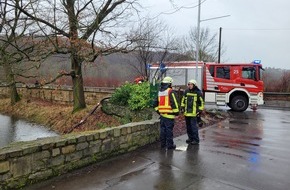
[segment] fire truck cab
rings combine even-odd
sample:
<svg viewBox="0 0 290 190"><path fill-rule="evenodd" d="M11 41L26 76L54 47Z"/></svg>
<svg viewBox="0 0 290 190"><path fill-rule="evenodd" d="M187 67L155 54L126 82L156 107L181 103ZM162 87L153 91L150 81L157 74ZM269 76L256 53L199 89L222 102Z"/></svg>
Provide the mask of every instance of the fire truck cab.
<svg viewBox="0 0 290 190"><path fill-rule="evenodd" d="M229 107L234 111L243 112L250 106L255 110L258 105L264 104L263 95L263 91L264 87L263 82L261 79L262 69L262 65L253 63L237 63L233 64L225 63L205 63L201 62L197 63L192 61L184 61L182 62L174 62L166 63L166 68L160 68L159 64L153 64L149 67L150 73L150 81L154 83L155 81L164 77L165 76L171 76L173 79L173 87L178 88L185 89L188 81L191 79L195 79L198 83L198 87L202 90L204 97L205 103L215 103L218 105L225 105Z"/></svg>

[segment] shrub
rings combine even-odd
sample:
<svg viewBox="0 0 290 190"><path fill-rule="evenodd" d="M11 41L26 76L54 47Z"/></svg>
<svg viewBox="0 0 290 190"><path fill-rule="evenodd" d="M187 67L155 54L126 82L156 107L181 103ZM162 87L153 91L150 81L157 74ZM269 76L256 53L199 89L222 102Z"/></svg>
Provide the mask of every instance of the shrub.
<svg viewBox="0 0 290 190"><path fill-rule="evenodd" d="M136 85L136 84L132 86L132 92L130 97L128 101L129 106L131 110L141 110L145 108L149 107L150 103L150 86L148 82L143 82L143 83Z"/></svg>
<svg viewBox="0 0 290 190"><path fill-rule="evenodd" d="M128 104L128 99L129 101L132 85L133 84L127 83L121 86L122 87L117 88L110 99L110 103L121 106L127 106Z"/></svg>
<svg viewBox="0 0 290 190"><path fill-rule="evenodd" d="M121 106L128 106L130 110L134 111L137 110L141 110L150 106L150 86L148 82L144 82L140 84L136 84L126 83L116 90L110 99L110 103Z"/></svg>

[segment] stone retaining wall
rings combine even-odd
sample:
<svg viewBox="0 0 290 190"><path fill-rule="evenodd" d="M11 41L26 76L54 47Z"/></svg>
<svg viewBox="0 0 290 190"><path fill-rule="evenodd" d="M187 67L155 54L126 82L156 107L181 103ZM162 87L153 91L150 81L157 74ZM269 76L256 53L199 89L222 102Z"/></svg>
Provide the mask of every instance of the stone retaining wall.
<svg viewBox="0 0 290 190"><path fill-rule="evenodd" d="M150 143L156 142L159 137L159 124L158 120L152 120L136 123L131 123L117 127L104 129L102 130L72 134L62 136L39 139L32 141L14 143L7 147L0 149L0 190L17 189L36 182L42 180L65 173L74 169L82 167L102 160L106 158L114 156L128 152Z"/></svg>
<svg viewBox="0 0 290 190"><path fill-rule="evenodd" d="M73 92L71 88L72 87L62 87L60 88L52 86L48 86L46 87L39 88L33 87L28 88L24 87L18 87L17 89L19 94L26 99L29 99L34 98L52 102L56 103L69 104L73 104ZM93 88L85 87L84 91L85 95L85 100L88 105L94 105L104 98L109 96L113 93L115 89L113 88L101 88L103 87ZM0 97L9 97L9 89L8 87L0 86Z"/></svg>

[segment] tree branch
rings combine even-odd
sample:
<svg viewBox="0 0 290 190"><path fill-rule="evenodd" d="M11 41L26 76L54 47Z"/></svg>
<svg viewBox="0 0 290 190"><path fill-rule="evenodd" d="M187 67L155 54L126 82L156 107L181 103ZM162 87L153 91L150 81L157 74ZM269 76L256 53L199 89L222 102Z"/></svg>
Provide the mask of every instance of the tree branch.
<svg viewBox="0 0 290 190"><path fill-rule="evenodd" d="M121 4L127 0L122 0L116 1L116 2L112 4L110 8L109 7L112 1L113 0L108 0L102 9L101 9L99 13L96 13L96 17L94 22L87 28L87 30L81 38L82 39L87 40L92 33L100 27L100 24L108 14L114 10L119 4Z"/></svg>
<svg viewBox="0 0 290 190"><path fill-rule="evenodd" d="M12 6L18 9L27 16L31 18L31 19L42 23L57 31L64 36L69 37L70 35L64 31L60 29L54 25L47 21L43 19L36 17L33 15L29 13L24 9L17 4L15 5L17 6L11 5L9 6Z"/></svg>

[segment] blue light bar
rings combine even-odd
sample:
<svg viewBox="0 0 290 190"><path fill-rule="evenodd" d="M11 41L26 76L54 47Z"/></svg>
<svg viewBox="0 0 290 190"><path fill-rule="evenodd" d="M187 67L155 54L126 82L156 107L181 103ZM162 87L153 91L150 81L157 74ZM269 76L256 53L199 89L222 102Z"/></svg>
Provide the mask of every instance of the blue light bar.
<svg viewBox="0 0 290 190"><path fill-rule="evenodd" d="M153 65L149 64L145 64L147 65L147 69L151 69L149 68Z"/></svg>
<svg viewBox="0 0 290 190"><path fill-rule="evenodd" d="M253 63L256 64L261 64L261 60L254 60Z"/></svg>

